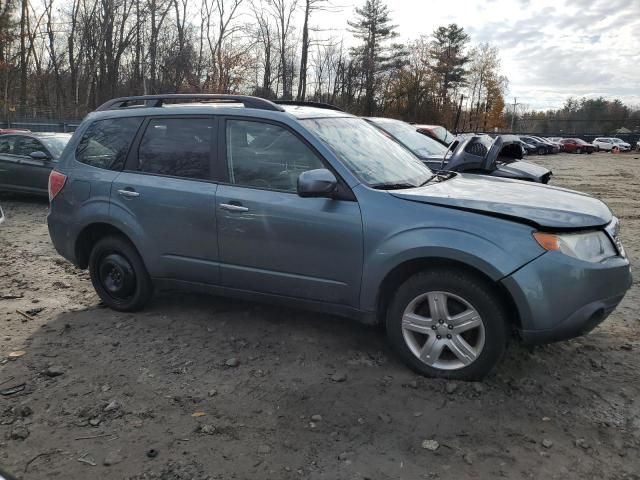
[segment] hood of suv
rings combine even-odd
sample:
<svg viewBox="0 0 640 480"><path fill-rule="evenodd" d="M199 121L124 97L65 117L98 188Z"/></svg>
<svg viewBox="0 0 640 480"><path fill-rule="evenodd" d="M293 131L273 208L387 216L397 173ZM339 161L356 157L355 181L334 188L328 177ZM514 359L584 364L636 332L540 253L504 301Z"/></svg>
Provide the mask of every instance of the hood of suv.
<svg viewBox="0 0 640 480"><path fill-rule="evenodd" d="M577 229L604 226L612 220L612 213L605 204L592 196L561 188L529 182L465 174L458 174L451 179L417 188L392 191L391 194L402 199L508 218L548 229Z"/></svg>

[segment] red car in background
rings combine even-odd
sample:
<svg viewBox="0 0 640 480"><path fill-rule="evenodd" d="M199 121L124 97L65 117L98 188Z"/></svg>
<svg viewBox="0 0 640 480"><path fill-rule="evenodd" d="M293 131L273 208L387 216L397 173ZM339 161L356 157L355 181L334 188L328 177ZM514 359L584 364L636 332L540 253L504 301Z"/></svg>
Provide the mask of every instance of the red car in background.
<svg viewBox="0 0 640 480"><path fill-rule="evenodd" d="M577 138L571 138L567 139L564 139L560 141L563 147L563 151L570 153L575 153L579 154L583 153L592 154L595 150L595 146L581 139Z"/></svg>
<svg viewBox="0 0 640 480"><path fill-rule="evenodd" d="M0 129L0 135L6 134L21 133L27 133L31 132L29 130L19 129Z"/></svg>

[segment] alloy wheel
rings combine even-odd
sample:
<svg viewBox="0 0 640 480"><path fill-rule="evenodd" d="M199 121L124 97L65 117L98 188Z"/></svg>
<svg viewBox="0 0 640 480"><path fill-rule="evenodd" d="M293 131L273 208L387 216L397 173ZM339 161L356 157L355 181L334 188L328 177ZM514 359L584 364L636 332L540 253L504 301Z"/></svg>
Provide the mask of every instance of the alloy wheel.
<svg viewBox="0 0 640 480"><path fill-rule="evenodd" d="M445 370L455 370L463 368L474 362L481 355L485 342L485 330L484 323L479 313L468 301L457 295L442 291L435 291L422 294L414 298L407 306L404 311L402 321L402 333L405 341L410 350L420 361L433 368Z"/></svg>

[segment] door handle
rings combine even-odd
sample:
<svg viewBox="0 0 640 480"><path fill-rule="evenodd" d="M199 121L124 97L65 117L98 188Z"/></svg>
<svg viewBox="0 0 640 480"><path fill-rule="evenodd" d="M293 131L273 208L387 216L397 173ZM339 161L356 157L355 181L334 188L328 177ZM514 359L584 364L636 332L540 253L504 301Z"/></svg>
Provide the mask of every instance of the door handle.
<svg viewBox="0 0 640 480"><path fill-rule="evenodd" d="M220 208L227 211L232 212L248 212L249 210L250 209L241 205L231 204L220 204Z"/></svg>
<svg viewBox="0 0 640 480"><path fill-rule="evenodd" d="M118 192L121 196L131 198L138 197L141 195L137 192L132 190L123 189L118 190Z"/></svg>

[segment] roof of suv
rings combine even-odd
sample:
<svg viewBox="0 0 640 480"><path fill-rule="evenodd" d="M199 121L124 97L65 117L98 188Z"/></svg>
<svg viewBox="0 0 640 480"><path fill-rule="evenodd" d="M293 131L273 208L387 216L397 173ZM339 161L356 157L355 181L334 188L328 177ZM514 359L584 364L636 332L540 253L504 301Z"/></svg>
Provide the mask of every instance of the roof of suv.
<svg viewBox="0 0 640 480"><path fill-rule="evenodd" d="M128 116L142 116L164 114L193 115L200 115L205 111L210 114L222 115L227 114L276 119L285 112L297 119L335 117L353 117L353 115L342 111L331 105L313 102L279 101L272 102L261 98L245 96L208 94L196 95L170 94L134 97L125 97L111 100L102 105L95 111L90 114L92 118L116 118Z"/></svg>

